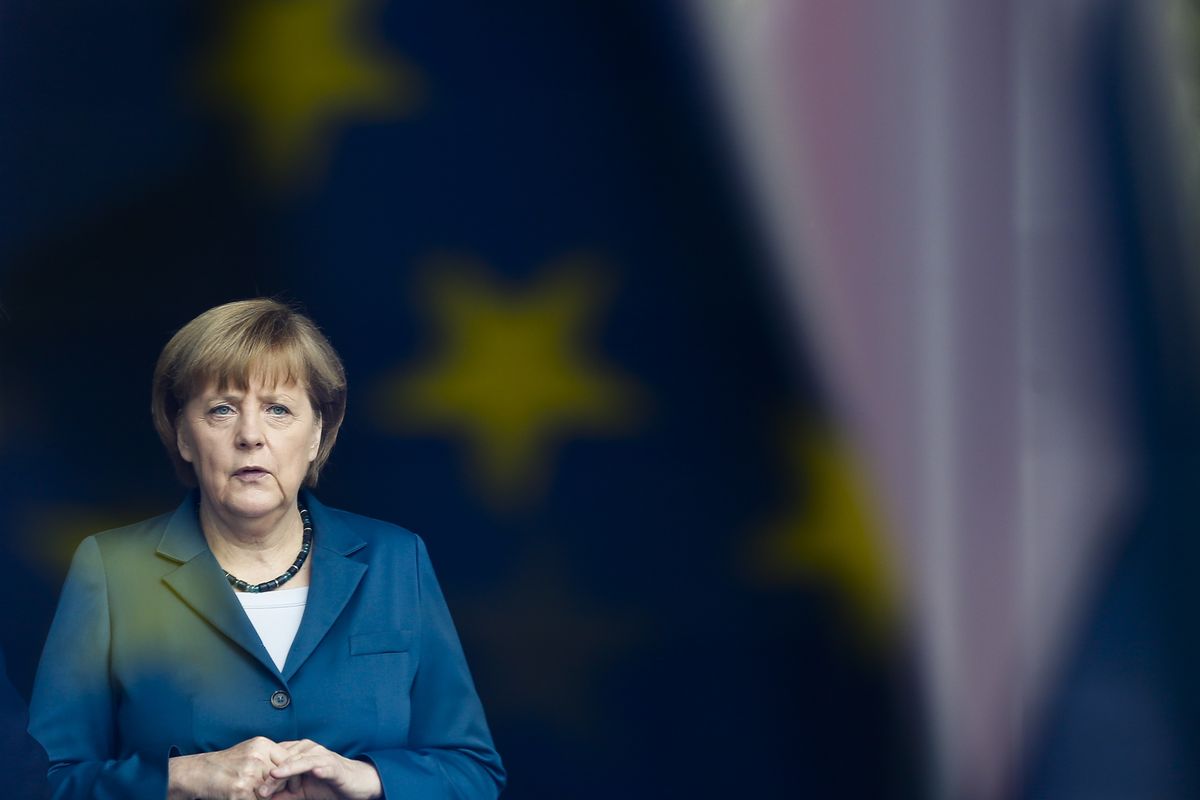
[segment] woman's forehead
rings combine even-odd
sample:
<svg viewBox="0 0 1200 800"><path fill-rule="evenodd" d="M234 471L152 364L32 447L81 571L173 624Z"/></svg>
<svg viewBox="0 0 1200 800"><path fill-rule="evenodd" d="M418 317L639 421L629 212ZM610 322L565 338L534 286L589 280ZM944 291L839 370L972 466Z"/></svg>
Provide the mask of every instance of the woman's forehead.
<svg viewBox="0 0 1200 800"><path fill-rule="evenodd" d="M286 394L304 393L306 389L305 383L293 365L283 362L273 361L261 364L253 364L242 370L207 376L199 381L197 394L222 394L234 391L241 393L250 392L276 394Z"/></svg>

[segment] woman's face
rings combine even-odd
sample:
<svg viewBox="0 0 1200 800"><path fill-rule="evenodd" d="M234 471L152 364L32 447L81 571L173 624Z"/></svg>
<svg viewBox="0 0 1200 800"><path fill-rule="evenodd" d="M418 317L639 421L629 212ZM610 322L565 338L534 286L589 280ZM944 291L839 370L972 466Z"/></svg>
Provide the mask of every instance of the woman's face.
<svg viewBox="0 0 1200 800"><path fill-rule="evenodd" d="M181 412L177 427L177 444L182 458L194 467L203 499L232 515L251 519L295 506L296 497L310 463L317 457L322 426L310 403L305 386L293 382L264 385L261 378L251 378L245 392L229 386L222 392L213 384L189 400Z"/></svg>

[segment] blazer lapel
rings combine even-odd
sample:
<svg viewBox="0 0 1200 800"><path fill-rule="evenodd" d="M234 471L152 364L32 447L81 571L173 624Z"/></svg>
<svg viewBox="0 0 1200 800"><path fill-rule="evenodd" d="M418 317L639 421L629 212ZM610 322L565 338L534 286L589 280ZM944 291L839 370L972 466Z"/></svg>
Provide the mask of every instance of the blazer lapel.
<svg viewBox="0 0 1200 800"><path fill-rule="evenodd" d="M196 495L193 491L177 509L170 520L158 547L158 555L179 564L176 569L164 575L163 580L192 610L261 663L273 674L277 674L277 669L224 576L220 567L203 537L195 512Z"/></svg>
<svg viewBox="0 0 1200 800"><path fill-rule="evenodd" d="M314 531L314 546L312 556L312 569L307 603L301 623L286 660L282 674L285 682L291 678L324 638L351 598L367 569L367 564L348 557L365 546L365 542L309 494L305 492L304 499L312 519Z"/></svg>

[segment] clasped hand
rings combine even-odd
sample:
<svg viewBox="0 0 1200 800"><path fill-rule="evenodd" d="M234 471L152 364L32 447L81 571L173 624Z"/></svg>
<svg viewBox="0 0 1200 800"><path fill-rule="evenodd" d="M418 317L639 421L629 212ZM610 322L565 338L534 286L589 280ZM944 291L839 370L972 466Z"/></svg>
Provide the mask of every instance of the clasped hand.
<svg viewBox="0 0 1200 800"><path fill-rule="evenodd" d="M382 788L377 771L368 763L345 758L310 740L275 742L264 737L254 737L225 750L171 758L168 767L168 800L264 800L374 800L382 796Z"/></svg>

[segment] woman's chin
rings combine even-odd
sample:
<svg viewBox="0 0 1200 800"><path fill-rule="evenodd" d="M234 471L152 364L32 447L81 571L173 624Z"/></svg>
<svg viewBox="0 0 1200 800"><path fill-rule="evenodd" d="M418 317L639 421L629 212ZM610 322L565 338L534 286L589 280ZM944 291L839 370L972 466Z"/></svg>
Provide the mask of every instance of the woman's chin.
<svg viewBox="0 0 1200 800"><path fill-rule="evenodd" d="M241 487L222 498L221 504L229 513L239 516L250 518L259 517L277 511L285 503L285 499L279 490L275 487L266 487L250 486Z"/></svg>

